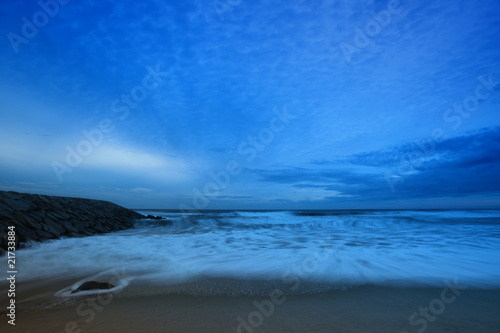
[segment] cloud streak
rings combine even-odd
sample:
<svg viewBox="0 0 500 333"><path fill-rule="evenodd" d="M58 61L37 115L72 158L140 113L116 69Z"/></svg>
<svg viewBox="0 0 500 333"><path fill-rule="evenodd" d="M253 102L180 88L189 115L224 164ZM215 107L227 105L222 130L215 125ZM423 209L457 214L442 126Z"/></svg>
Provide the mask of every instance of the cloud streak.
<svg viewBox="0 0 500 333"><path fill-rule="evenodd" d="M500 127L493 127L446 139L436 144L425 153L421 152L418 158L405 165L403 172L398 168L403 158L419 150L419 145L411 143L390 147L382 150L356 154L330 161L316 161L312 163L315 168L292 168L284 169L252 170L262 182L285 184L295 188L306 189L323 189L324 199L343 196L350 197L360 201L378 201L399 199L408 200L419 198L464 197L475 195L498 196L500 192ZM389 188L388 175L400 177L396 182L394 193ZM329 191L336 195L329 196Z"/></svg>

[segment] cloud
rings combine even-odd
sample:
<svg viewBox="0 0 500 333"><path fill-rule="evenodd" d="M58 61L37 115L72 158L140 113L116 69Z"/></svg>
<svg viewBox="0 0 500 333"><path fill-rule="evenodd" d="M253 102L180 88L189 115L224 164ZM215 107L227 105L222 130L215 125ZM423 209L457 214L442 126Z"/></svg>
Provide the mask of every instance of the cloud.
<svg viewBox="0 0 500 333"><path fill-rule="evenodd" d="M179 157L170 156L163 154L136 149L126 146L115 146L103 144L95 149L88 157L84 157L83 164L75 169L76 170L81 167L82 169L99 170L103 172L117 172L122 174L137 175L141 178L155 179L159 184L165 182L182 182L190 179L191 168L185 160Z"/></svg>
<svg viewBox="0 0 500 333"><path fill-rule="evenodd" d="M166 168L181 162L168 157L145 152L136 150L126 147L120 147L105 145L102 146L97 147L93 153L85 160L86 164L93 167L100 167L118 169L126 168L127 169L143 169L148 170Z"/></svg>
<svg viewBox="0 0 500 333"><path fill-rule="evenodd" d="M352 155L340 160L346 163L357 165L384 167L397 167L404 163L418 170L423 171L427 169L433 169L445 167L450 168L458 168L477 167L487 164L493 164L498 162L499 156L498 142L500 141L500 127L492 127L466 133L460 136L445 139L441 141L436 141L429 138L411 143L407 143L377 151L357 154ZM319 164L324 163L328 162L319 162Z"/></svg>
<svg viewBox="0 0 500 333"><path fill-rule="evenodd" d="M470 195L498 195L500 191L500 126L467 133L461 136L446 139L426 146L425 151L422 145L415 143L407 143L377 151L355 154L330 161L314 161L311 168L297 168L258 170L250 170L259 176L259 181L282 184L289 184L292 188L314 190L320 189L332 193L332 197L349 197L355 200L376 200L445 197L462 197Z"/></svg>
<svg viewBox="0 0 500 333"><path fill-rule="evenodd" d="M151 189L146 188L142 188L138 187L139 188L134 188L130 190L130 192L141 193L149 193L154 191Z"/></svg>

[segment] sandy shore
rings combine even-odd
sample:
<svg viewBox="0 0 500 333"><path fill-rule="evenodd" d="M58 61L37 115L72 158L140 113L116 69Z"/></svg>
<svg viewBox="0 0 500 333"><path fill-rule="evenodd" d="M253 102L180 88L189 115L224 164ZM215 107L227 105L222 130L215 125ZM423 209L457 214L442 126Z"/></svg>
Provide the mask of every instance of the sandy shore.
<svg viewBox="0 0 500 333"><path fill-rule="evenodd" d="M54 292L72 283L68 280L50 284L38 285L19 293L16 317L16 326L9 325L5 310L0 316L0 332L201 332L394 332L493 332L500 332L500 290L462 290L457 297L449 290L443 294L444 288L392 288L365 286L342 291L338 290L306 295L283 296L278 293L273 296L198 296L174 294L160 291L145 293L134 287L111 295L64 298L53 297ZM425 308L433 307L426 316L418 314L420 307ZM1 295L2 309L7 303L6 295ZM412 325L409 319L413 313L418 313L414 316Z"/></svg>

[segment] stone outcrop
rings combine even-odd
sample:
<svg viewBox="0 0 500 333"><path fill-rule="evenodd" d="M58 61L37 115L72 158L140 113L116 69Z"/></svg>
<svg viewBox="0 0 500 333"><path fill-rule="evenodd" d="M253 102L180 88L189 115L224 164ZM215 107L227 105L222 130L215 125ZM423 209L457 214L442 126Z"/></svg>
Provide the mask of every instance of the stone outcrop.
<svg viewBox="0 0 500 333"><path fill-rule="evenodd" d="M56 239L63 236L72 237L79 237L127 229L133 227L133 220L144 219L143 215L110 202L106 201L77 198L51 196L0 191L0 253L7 249L7 238L8 226L15 226L17 247L28 241L43 241L49 239Z"/></svg>
<svg viewBox="0 0 500 333"><path fill-rule="evenodd" d="M79 287L71 292L72 294L81 291L94 290L111 289L115 287L114 285L109 283L103 282L92 281L88 281L84 283Z"/></svg>
<svg viewBox="0 0 500 333"><path fill-rule="evenodd" d="M161 220L166 218L159 216L148 215L147 214L146 219Z"/></svg>

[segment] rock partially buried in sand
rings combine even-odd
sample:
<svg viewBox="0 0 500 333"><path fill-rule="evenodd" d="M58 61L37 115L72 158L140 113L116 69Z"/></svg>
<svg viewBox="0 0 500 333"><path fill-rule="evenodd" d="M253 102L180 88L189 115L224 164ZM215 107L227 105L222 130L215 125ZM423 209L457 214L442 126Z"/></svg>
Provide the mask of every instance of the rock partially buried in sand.
<svg viewBox="0 0 500 333"><path fill-rule="evenodd" d="M112 284L103 282L92 281L88 281L84 283L80 286L80 287L72 291L71 294L81 291L90 290L95 290L110 289L116 287Z"/></svg>

